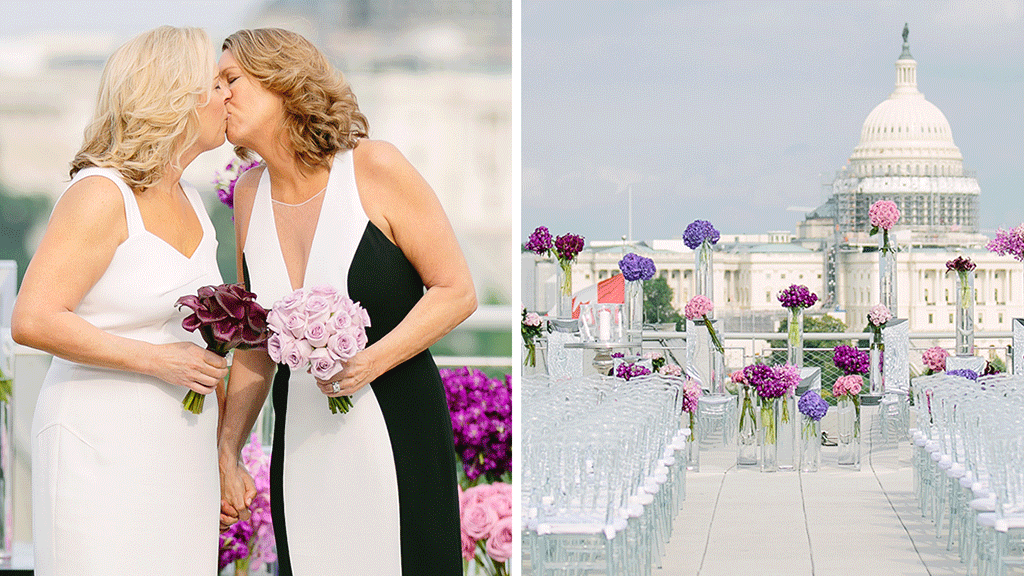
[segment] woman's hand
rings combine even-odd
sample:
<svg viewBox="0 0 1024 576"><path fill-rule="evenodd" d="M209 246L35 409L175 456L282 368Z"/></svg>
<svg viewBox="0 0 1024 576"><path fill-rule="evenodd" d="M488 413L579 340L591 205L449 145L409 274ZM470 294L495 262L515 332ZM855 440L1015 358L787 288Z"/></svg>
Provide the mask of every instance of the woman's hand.
<svg viewBox="0 0 1024 576"><path fill-rule="evenodd" d="M342 370L328 381L317 380L317 384L326 396L330 397L351 396L381 375L377 370L377 363L374 359L374 354L369 348L358 352L346 362Z"/></svg>
<svg viewBox="0 0 1024 576"><path fill-rule="evenodd" d="M250 519L250 507L256 495L256 491L253 479L237 457L223 456L220 460L221 503L220 528L222 532L238 521Z"/></svg>
<svg viewBox="0 0 1024 576"><path fill-rule="evenodd" d="M227 360L188 341L155 346L156 351L151 359L150 374L170 384L186 387L200 394L204 395L214 391L218 385L228 375Z"/></svg>

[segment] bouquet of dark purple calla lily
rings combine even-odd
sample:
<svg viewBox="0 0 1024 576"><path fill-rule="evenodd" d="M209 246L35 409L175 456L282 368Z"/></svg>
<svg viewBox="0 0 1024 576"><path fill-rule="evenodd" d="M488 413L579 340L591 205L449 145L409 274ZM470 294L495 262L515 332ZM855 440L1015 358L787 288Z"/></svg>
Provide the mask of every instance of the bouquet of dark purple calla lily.
<svg viewBox="0 0 1024 576"><path fill-rule="evenodd" d="M198 330L209 350L223 357L232 349L255 349L265 347L267 338L267 311L255 301L255 295L237 284L224 284L200 287L196 295L181 296L175 304L180 308L187 307L194 311L182 321L182 327L190 333ZM196 415L202 412L205 396L190 390L183 401L183 407Z"/></svg>

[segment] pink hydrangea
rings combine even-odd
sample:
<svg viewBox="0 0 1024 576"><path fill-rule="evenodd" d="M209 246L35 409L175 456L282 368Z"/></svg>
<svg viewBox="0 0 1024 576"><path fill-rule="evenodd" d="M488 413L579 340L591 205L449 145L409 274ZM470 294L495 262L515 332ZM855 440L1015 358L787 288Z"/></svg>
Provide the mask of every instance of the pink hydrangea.
<svg viewBox="0 0 1024 576"><path fill-rule="evenodd" d="M522 323L527 326L536 327L540 326L542 321L541 317L535 312L527 312Z"/></svg>
<svg viewBox="0 0 1024 576"><path fill-rule="evenodd" d="M704 295L695 295L686 305L684 311L687 318L692 321L701 319L706 315L712 312L714 308L712 301Z"/></svg>
<svg viewBox="0 0 1024 576"><path fill-rule="evenodd" d="M659 373L663 375L679 377L682 376L682 371L681 367L675 364L666 364L659 369Z"/></svg>
<svg viewBox="0 0 1024 576"><path fill-rule="evenodd" d="M889 230L897 223L900 218L901 214L897 206L894 202L887 200L878 200L869 209L869 220L872 225L884 230Z"/></svg>
<svg viewBox="0 0 1024 576"><path fill-rule="evenodd" d="M936 346L926 350L922 354L922 360L925 366L934 372L940 372L945 371L946 360L950 355L946 350L938 346Z"/></svg>
<svg viewBox="0 0 1024 576"><path fill-rule="evenodd" d="M683 401L682 410L692 414L697 410L699 399L702 394L702 389L700 383L693 379L687 379L683 387Z"/></svg>
<svg viewBox="0 0 1024 576"><path fill-rule="evenodd" d="M734 371L730 374L730 378L734 383L741 384L747 384L746 378L742 369Z"/></svg>
<svg viewBox="0 0 1024 576"><path fill-rule="evenodd" d="M846 395L851 396L856 396L861 392L863 385L863 378L859 375L854 374L840 377L836 381L833 386L833 396L837 398Z"/></svg>
<svg viewBox="0 0 1024 576"><path fill-rule="evenodd" d="M881 326L892 319L892 315L888 309L882 304L878 304L871 308L868 313L868 318L870 322L876 326Z"/></svg>

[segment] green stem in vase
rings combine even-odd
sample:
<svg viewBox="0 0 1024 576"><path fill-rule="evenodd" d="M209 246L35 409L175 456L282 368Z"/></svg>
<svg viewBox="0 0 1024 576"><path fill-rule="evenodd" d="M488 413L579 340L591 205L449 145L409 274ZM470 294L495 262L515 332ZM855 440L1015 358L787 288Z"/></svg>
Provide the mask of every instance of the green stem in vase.
<svg viewBox="0 0 1024 576"><path fill-rule="evenodd" d="M784 424L789 422L788 397L788 394L782 396L782 411L781 420Z"/></svg>
<svg viewBox="0 0 1024 576"><path fill-rule="evenodd" d="M524 366L532 367L536 367L536 345L532 341L528 341L526 345L527 352L524 361Z"/></svg>
<svg viewBox="0 0 1024 576"><path fill-rule="evenodd" d="M860 433L860 415L861 409L859 395L853 395L851 399L853 403L855 411L854 437L859 439Z"/></svg>
<svg viewBox="0 0 1024 576"><path fill-rule="evenodd" d="M748 387L745 386L743 404L741 411L739 426L741 430L743 429L747 418L749 418L751 427L755 424L756 415L754 411L753 404L751 397L751 393Z"/></svg>
<svg viewBox="0 0 1024 576"><path fill-rule="evenodd" d="M967 277L968 271L958 271L960 282L960 287L961 291L960 296L961 308L965 310L969 309L970 288Z"/></svg>
<svg viewBox="0 0 1024 576"><path fill-rule="evenodd" d="M572 261L559 259L559 264L563 272L562 281L560 288L563 295L570 296L572 295L572 271L571 269Z"/></svg>
<svg viewBox="0 0 1024 576"><path fill-rule="evenodd" d="M762 424L765 429L765 435L764 442L767 444L776 444L777 438L774 417L774 403L773 399L766 399L762 398L761 412Z"/></svg>
<svg viewBox="0 0 1024 576"><path fill-rule="evenodd" d="M724 354L724 348L721 341L718 336L714 329L713 325L706 315L703 315L703 320L708 330L710 336L718 352Z"/></svg>

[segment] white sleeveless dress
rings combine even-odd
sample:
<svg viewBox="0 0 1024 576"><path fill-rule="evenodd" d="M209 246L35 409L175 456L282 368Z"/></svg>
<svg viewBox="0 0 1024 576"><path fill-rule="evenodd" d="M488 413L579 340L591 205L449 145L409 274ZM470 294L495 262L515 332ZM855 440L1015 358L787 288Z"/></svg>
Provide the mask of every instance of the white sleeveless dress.
<svg viewBox="0 0 1024 576"><path fill-rule="evenodd" d="M352 397L353 406L347 414L331 414L327 398L306 371L297 369L283 385L275 380L274 403L276 418L272 475L272 505L282 573L303 576L338 574L393 576L401 574L399 507L395 464L384 417L371 386L365 386ZM348 295L349 266L369 222L359 200L351 150L335 155L309 254L303 288L327 284ZM268 309L292 290L276 230L268 170L264 171L258 186L244 247L245 263L250 288L259 303Z"/></svg>
<svg viewBox="0 0 1024 576"><path fill-rule="evenodd" d="M219 483L216 441L218 409L211 396L202 414L193 415L180 405L188 389L140 374L88 366L55 357L40 391L32 424L32 491L35 574L39 576L196 575L216 573L218 558ZM190 259L145 229L135 196L114 169L90 168L78 172L71 184L89 176L103 176L116 183L123 195L129 237L118 247L105 273L80 302L75 313L99 328L113 334L157 344L190 341L205 347L199 335L185 332L180 324L188 311L179 311L174 303L181 295L194 294L200 286L222 283L216 259L217 244L214 228L194 187L181 183L203 229L203 239Z"/></svg>

